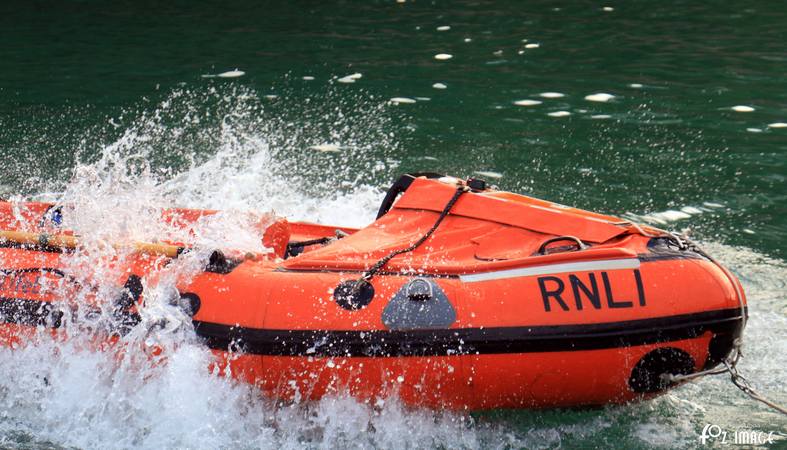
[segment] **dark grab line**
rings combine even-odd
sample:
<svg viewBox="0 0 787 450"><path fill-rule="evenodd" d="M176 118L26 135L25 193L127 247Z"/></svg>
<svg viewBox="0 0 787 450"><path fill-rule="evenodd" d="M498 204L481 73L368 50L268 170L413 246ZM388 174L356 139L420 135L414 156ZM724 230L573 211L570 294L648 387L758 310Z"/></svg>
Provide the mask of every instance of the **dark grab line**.
<svg viewBox="0 0 787 450"><path fill-rule="evenodd" d="M274 356L355 357L444 356L470 354L494 354L573 351L619 348L695 338L708 331L720 334L735 334L741 324L741 312L738 308L648 319L596 324L414 330L280 330L248 328L198 321L194 322L197 334L205 339L211 349L241 351L252 354Z"/></svg>
<svg viewBox="0 0 787 450"><path fill-rule="evenodd" d="M689 314L616 322L544 326L492 327L415 330L284 330L249 328L201 321L193 321L197 335L203 338L210 348L218 350L241 351L251 354L273 356L360 357L444 356L471 354L495 354L574 351L620 348L694 338L708 331L718 334L737 334L741 325L741 309L734 308ZM60 327L63 313L47 302L25 299L0 297L0 321L32 326Z"/></svg>
<svg viewBox="0 0 787 450"><path fill-rule="evenodd" d="M59 328L62 323L63 312L55 308L48 302L18 298L0 297L0 321L7 323L12 323L31 326L43 326L53 328Z"/></svg>

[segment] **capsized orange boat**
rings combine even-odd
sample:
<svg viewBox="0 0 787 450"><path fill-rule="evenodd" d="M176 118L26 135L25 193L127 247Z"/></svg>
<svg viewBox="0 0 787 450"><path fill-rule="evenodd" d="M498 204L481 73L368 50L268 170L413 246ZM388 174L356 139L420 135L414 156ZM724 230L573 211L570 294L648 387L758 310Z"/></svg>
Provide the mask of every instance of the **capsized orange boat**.
<svg viewBox="0 0 787 450"><path fill-rule="evenodd" d="M330 393L347 392L360 399L373 400L396 394L407 404L458 409L561 407L618 403L651 397L673 386L665 374L689 374L716 366L730 353L746 322L746 301L737 278L694 245L673 234L617 218L497 190L478 179L461 180L434 174L410 174L402 176L388 191L375 221L361 230L278 220L259 232L271 254L259 255L214 251L203 271L177 283L182 307L192 316L194 331L217 356L221 367L276 399L317 399ZM145 307L144 279L191 250L182 242L137 244L131 257L112 263L126 265L119 295L112 305L75 305L70 299L74 290L85 289L71 278L62 259L80 246L80 238L67 230L62 208L53 204L0 202L0 335L5 345L15 345L34 329L65 335L78 307L113 312L107 339L117 339L139 323L139 311ZM213 211L173 209L162 212L167 223L186 229Z"/></svg>

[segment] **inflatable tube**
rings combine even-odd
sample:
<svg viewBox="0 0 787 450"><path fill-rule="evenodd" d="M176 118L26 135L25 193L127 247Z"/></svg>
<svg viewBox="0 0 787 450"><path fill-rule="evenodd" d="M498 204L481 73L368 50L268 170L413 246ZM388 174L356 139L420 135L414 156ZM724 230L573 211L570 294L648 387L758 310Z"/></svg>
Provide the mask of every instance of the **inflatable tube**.
<svg viewBox="0 0 787 450"><path fill-rule="evenodd" d="M360 230L278 220L260 230L260 237L273 252L267 256L215 251L204 271L178 283L182 306L192 316L195 332L218 357L218 366L255 385L266 395L281 399L316 399L333 392L348 392L365 401L395 395L410 404L460 409L568 407L626 402L651 397L672 387L662 375L692 373L718 365L742 333L746 315L745 299L738 281L696 247L662 231L606 216L489 188L479 180L461 181L429 174L398 181L373 223ZM68 298L85 287L71 280L61 258L81 245L79 239L51 219L54 205L38 203L0 205L0 279L0 341L8 345L25 338L32 327L52 328L54 334L64 328L64 315L74 313ZM136 253L126 260L128 277L115 281L123 293L112 305L114 329L106 333L109 340L136 326L145 297L142 280L189 249L188 243L151 244L134 243ZM214 211L170 210L162 214L168 222L184 228Z"/></svg>

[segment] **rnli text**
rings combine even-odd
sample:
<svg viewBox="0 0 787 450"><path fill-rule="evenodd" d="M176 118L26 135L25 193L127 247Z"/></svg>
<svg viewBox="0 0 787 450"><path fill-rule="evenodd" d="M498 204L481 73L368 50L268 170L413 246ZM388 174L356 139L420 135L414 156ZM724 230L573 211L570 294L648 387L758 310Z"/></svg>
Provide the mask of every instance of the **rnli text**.
<svg viewBox="0 0 787 450"><path fill-rule="evenodd" d="M602 309L602 290L607 308L630 308L634 306L634 299L628 299L614 298L613 287L607 272L601 271L600 276L600 284L595 272L584 275L568 274L568 284L561 278L554 276L539 277L538 282L545 311L550 312L554 305L565 311L571 310L570 305L574 305L576 310L582 311L586 304L596 309ZM646 300L640 271L635 269L632 274L636 285L639 306L646 306Z"/></svg>

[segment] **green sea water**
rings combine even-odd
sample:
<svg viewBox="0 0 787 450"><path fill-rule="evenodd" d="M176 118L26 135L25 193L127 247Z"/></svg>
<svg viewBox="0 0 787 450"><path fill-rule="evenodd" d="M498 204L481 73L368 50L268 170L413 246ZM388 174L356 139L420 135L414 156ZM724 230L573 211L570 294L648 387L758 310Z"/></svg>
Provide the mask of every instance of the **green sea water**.
<svg viewBox="0 0 787 450"><path fill-rule="evenodd" d="M301 203L304 218L346 221L339 213L319 212L321 199L339 202L361 191L376 199L397 174L409 171L432 171L483 178L505 189L686 232L711 246L744 280L750 297L765 306L752 306L757 340L751 368L763 387L785 401L785 302L787 243L787 8L779 2L426 1L309 2L207 1L8 1L0 2L0 195L41 198L61 192L81 176L73 168L99 160L107 152L137 146L161 183L182 183L175 189L189 206L249 205L243 192L264 192L274 198L281 189L243 164L269 165L297 197L275 198L274 204ZM400 441L377 438L404 432L422 418L434 426L423 446L465 447L696 447L698 432L711 420L785 431L786 422L744 398L725 382L679 388L675 397L603 411L557 411L472 415L473 424L442 426L442 420L419 412L398 421L379 420L362 435L361 446L396 447ZM15 447L94 446L32 429L8 410L2 415L3 445ZM337 447L347 443L327 435L305 437L290 430L305 447ZM72 424L75 435L97 431L89 420ZM193 167L213 161L216 167L194 177ZM358 222L374 216L371 205ZM334 420L342 421L342 409L336 406Z"/></svg>

